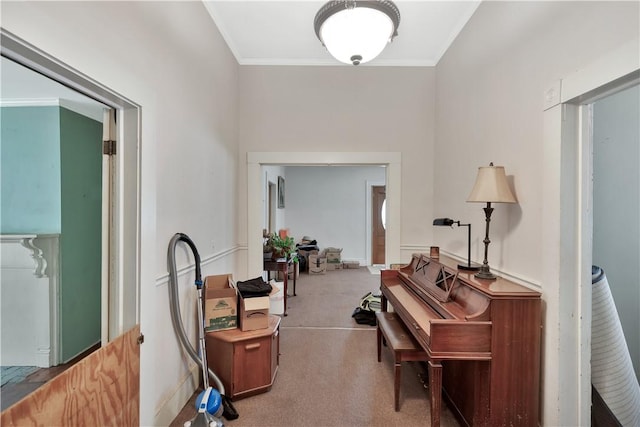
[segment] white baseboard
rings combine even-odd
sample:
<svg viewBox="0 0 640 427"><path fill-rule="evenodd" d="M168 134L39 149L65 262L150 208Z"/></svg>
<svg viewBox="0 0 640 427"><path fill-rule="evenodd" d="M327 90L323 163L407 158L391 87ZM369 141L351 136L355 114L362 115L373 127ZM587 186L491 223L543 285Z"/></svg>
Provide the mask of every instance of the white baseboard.
<svg viewBox="0 0 640 427"><path fill-rule="evenodd" d="M198 366L194 364L189 373L185 377L178 387L173 395L165 401L160 403L159 408L156 408L156 415L153 424L158 426L163 425L167 426L170 425L183 408L185 404L191 397L195 391L198 384L200 371ZM194 415L195 417L196 410L194 406Z"/></svg>

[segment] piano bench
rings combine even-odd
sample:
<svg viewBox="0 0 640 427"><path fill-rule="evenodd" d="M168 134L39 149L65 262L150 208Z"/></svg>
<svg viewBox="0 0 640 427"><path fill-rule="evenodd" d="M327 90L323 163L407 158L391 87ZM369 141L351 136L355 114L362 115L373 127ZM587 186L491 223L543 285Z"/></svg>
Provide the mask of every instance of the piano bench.
<svg viewBox="0 0 640 427"><path fill-rule="evenodd" d="M381 355L382 339L394 353L395 368L394 389L395 411L399 411L399 393L401 374L401 362L406 361L428 361L427 353L423 350L395 313L391 312L376 312L377 328L377 354L378 362L381 362Z"/></svg>

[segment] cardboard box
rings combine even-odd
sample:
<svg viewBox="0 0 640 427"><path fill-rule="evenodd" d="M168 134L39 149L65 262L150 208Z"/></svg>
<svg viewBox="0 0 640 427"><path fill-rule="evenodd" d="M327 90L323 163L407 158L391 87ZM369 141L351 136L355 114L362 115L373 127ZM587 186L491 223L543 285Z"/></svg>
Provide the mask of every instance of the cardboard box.
<svg viewBox="0 0 640 427"><path fill-rule="evenodd" d="M272 290L270 295L259 297L243 298L239 291L237 296L238 302L238 316L239 326L242 331L250 331L268 328L269 324L270 297L276 294L279 290L279 288L272 285Z"/></svg>
<svg viewBox="0 0 640 427"><path fill-rule="evenodd" d="M219 330L233 329L237 328L238 321L237 300L237 294L233 279L231 274L206 276L203 290L204 306L204 316L205 332L209 332Z"/></svg>
<svg viewBox="0 0 640 427"><path fill-rule="evenodd" d="M320 251L316 250L304 250L298 249L297 252L299 256L307 257L307 260L310 255L318 255Z"/></svg>
<svg viewBox="0 0 640 427"><path fill-rule="evenodd" d="M356 269L360 267L359 262L360 261L349 261L345 260L344 262L343 260L343 268L346 269Z"/></svg>
<svg viewBox="0 0 640 427"><path fill-rule="evenodd" d="M243 298L238 293L239 315L240 330L245 331L249 331L268 328L269 322L270 297L268 296L261 297Z"/></svg>
<svg viewBox="0 0 640 427"><path fill-rule="evenodd" d="M327 271L338 270L339 270L343 269L343 265L342 262L329 262L327 259L326 267Z"/></svg>
<svg viewBox="0 0 640 427"><path fill-rule="evenodd" d="M340 262L341 260L341 253L337 252L327 252L326 254L326 258L328 263L336 262Z"/></svg>
<svg viewBox="0 0 640 427"><path fill-rule="evenodd" d="M327 269L327 265L326 258L319 257L318 255L310 255L308 262L308 268L309 274L325 274Z"/></svg>
<svg viewBox="0 0 640 427"><path fill-rule="evenodd" d="M322 255L324 257L327 259L327 262L340 262L341 260L341 256L342 248L336 248L330 247L324 249Z"/></svg>
<svg viewBox="0 0 640 427"><path fill-rule="evenodd" d="M305 262L305 269L301 271L308 271L308 266L309 256L314 255L318 255L319 251L317 250L304 250L298 249L297 251L299 259L300 258L304 258Z"/></svg>

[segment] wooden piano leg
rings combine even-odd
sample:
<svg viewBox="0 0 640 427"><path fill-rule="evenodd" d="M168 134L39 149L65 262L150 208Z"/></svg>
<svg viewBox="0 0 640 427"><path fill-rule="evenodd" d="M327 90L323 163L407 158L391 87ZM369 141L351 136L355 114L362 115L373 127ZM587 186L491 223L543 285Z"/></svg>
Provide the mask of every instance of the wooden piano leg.
<svg viewBox="0 0 640 427"><path fill-rule="evenodd" d="M395 353L395 362L394 366L395 370L394 389L395 411L399 411L399 397L401 377L401 362L399 359L398 361L399 355Z"/></svg>
<svg viewBox="0 0 640 427"><path fill-rule="evenodd" d="M378 324L377 331L377 358L378 362L381 362L381 348L382 334L379 326Z"/></svg>
<svg viewBox="0 0 640 427"><path fill-rule="evenodd" d="M431 427L439 427L440 423L442 387L442 367L441 362L428 361L429 367L430 396L431 400L430 402L431 416Z"/></svg>

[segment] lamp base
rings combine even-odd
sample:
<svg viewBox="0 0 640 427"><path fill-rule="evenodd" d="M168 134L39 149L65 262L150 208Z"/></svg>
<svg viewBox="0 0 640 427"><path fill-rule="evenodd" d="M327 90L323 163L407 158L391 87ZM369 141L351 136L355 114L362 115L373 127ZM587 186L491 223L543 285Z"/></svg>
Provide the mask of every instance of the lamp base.
<svg viewBox="0 0 640 427"><path fill-rule="evenodd" d="M486 259L485 260L479 270L474 276L477 278L482 279L494 280L498 277L492 273Z"/></svg>
<svg viewBox="0 0 640 427"><path fill-rule="evenodd" d="M476 271L480 270L481 266L478 264L470 263L472 264L458 264L458 268L459 270L472 271Z"/></svg>
<svg viewBox="0 0 640 427"><path fill-rule="evenodd" d="M484 269L481 267L479 272L474 275L476 278L483 279L493 280L497 279L497 275L496 277L490 270L486 269Z"/></svg>

